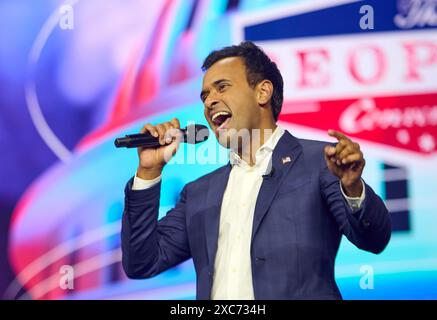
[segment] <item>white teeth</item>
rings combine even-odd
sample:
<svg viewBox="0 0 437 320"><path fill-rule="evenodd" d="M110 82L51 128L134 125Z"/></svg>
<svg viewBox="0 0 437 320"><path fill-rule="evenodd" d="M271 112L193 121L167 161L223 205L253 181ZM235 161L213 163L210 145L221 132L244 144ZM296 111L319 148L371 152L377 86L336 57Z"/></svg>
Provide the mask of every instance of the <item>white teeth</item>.
<svg viewBox="0 0 437 320"><path fill-rule="evenodd" d="M212 117L212 121L214 121L218 116L223 115L229 115L229 113L225 112L219 112L215 113Z"/></svg>

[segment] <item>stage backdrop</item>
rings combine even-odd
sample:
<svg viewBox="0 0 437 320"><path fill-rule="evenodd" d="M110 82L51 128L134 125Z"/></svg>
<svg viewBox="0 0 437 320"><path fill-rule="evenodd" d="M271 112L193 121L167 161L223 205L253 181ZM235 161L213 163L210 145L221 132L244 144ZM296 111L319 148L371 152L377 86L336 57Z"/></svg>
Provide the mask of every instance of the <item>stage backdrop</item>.
<svg viewBox="0 0 437 320"><path fill-rule="evenodd" d="M183 125L194 122L204 124L203 107L199 97L202 78L200 67L205 56L212 50L244 40L252 40L265 49L283 73L285 98L279 124L298 137L328 140L327 129L340 130L360 143L366 158L365 179L385 201L393 219L393 234L390 244L382 254L375 255L361 251L344 239L337 257L336 278L345 299L437 299L437 199L436 195L437 165L437 2L430 0L351 1L347 0L294 1L242 0L142 0L32 1L1 0L0 5L0 106L1 185L0 190L3 299L190 299L195 297L195 273L190 260L152 279L128 280L121 267L120 228L125 183L135 172L137 164L136 150L115 150L114 137L137 132L145 122L155 123L178 117ZM213 138L198 146L184 146L164 171L160 209L162 217L174 204L183 185L227 163L227 153Z"/></svg>

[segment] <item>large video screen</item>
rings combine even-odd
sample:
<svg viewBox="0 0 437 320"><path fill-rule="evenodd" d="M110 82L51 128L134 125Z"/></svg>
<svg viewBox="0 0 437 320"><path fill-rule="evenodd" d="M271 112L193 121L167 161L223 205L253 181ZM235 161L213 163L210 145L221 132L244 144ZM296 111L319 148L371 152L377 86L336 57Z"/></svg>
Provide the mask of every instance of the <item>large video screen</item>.
<svg viewBox="0 0 437 320"><path fill-rule="evenodd" d="M120 233L126 183L136 172L138 158L136 149L115 149L115 137L138 132L145 123L158 123L177 117L183 126L192 123L207 124L199 95L202 85L202 61L211 51L246 40L254 41L276 62L284 78L284 102L278 124L297 137L333 142L327 129L339 130L360 143L366 160L364 179L384 200L392 219L392 237L386 249L380 254L365 253L343 238L336 260L335 277L344 299L437 299L437 2L425 0L388 0L380 1L320 0L283 1L279 0L216 0L149 0L32 1L1 0L0 5L0 148L2 152L0 171L1 245L1 287L4 299L195 299L196 277L192 261L185 262L151 279L133 280L127 278L121 265ZM160 218L173 207L184 185L228 163L228 151L211 138L202 144L184 146L164 169L160 205ZM187 161L186 154L196 154L194 161Z"/></svg>

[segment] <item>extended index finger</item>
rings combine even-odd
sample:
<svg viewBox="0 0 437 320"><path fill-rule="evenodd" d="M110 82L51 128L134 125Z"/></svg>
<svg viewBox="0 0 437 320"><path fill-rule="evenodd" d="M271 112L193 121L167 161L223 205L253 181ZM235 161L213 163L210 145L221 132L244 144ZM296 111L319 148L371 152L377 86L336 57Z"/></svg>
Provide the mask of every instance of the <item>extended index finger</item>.
<svg viewBox="0 0 437 320"><path fill-rule="evenodd" d="M329 130L328 131L328 135L329 135L336 138L336 139L340 141L341 140L350 140L347 136L340 132L339 132L331 129Z"/></svg>

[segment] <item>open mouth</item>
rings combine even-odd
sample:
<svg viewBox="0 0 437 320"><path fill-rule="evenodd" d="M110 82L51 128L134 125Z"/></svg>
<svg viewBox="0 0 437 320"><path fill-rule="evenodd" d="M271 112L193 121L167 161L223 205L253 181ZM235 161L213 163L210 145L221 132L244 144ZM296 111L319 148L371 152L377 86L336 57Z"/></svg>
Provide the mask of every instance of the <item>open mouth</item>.
<svg viewBox="0 0 437 320"><path fill-rule="evenodd" d="M232 116L230 113L223 111L221 111L214 114L211 119L214 124L218 127L217 130L225 128L227 123L228 123Z"/></svg>

